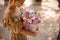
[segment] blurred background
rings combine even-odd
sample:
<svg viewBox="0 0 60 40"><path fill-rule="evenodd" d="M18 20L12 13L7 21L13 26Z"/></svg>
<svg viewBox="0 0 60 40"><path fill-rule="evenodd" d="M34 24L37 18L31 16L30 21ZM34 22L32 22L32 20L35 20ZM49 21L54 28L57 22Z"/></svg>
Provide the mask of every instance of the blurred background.
<svg viewBox="0 0 60 40"><path fill-rule="evenodd" d="M9 0L0 0L0 19L1 21L5 8L7 7L8 3ZM0 40L9 40L8 30L4 28L0 27ZM58 0L59 4L59 8L60 6L60 0ZM58 37L58 40L60 40L60 37Z"/></svg>

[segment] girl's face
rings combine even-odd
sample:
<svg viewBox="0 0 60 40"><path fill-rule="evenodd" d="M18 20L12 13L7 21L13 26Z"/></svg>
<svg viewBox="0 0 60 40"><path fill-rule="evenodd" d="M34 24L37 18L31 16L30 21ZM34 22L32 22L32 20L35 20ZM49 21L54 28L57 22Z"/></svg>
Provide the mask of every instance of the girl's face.
<svg viewBox="0 0 60 40"><path fill-rule="evenodd" d="M16 6L18 7L22 6L25 0L18 0L20 1L16 1Z"/></svg>

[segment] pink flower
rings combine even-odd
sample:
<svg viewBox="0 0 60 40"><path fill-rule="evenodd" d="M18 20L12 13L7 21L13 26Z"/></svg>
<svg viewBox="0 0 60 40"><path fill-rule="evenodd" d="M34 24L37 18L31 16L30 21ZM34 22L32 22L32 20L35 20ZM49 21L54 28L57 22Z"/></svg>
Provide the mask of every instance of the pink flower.
<svg viewBox="0 0 60 40"><path fill-rule="evenodd" d="M26 21L24 21L23 24L25 29L29 29L29 23Z"/></svg>
<svg viewBox="0 0 60 40"><path fill-rule="evenodd" d="M33 18L32 17L31 13L29 16L29 19Z"/></svg>
<svg viewBox="0 0 60 40"><path fill-rule="evenodd" d="M36 18L31 22L36 25L36 23L37 25L39 21L38 18Z"/></svg>
<svg viewBox="0 0 60 40"><path fill-rule="evenodd" d="M41 16L39 12L36 16L37 18L41 18Z"/></svg>
<svg viewBox="0 0 60 40"><path fill-rule="evenodd" d="M25 17L28 18L29 18L29 12L25 12Z"/></svg>
<svg viewBox="0 0 60 40"><path fill-rule="evenodd" d="M29 19L33 17L32 16L29 12L25 12L25 16L28 20L29 17Z"/></svg>

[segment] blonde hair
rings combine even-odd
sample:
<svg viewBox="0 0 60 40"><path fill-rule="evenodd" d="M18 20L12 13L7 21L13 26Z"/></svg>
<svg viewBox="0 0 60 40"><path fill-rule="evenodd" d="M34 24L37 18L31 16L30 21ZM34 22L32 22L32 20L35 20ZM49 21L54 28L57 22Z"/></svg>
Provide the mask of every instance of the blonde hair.
<svg viewBox="0 0 60 40"><path fill-rule="evenodd" d="M8 6L10 7L10 10L15 10L16 6L20 6L18 7L22 6L25 0L9 0Z"/></svg>
<svg viewBox="0 0 60 40"><path fill-rule="evenodd" d="M8 10L6 9L7 10L4 14L4 16L2 17L6 18L5 15L9 15L12 17L15 15L16 15L15 12L16 7L18 4L16 6L16 2L19 3L20 3L21 1L22 0L9 0L8 7L9 7ZM22 2L22 3L25 1L23 0ZM20 1L20 2L18 2L19 1ZM9 13L8 11L9 10ZM8 16L8 17L9 17L10 16Z"/></svg>
<svg viewBox="0 0 60 40"><path fill-rule="evenodd" d="M3 19L11 17L12 18L16 16L15 10L16 11L16 7L17 5L16 5L16 2L19 3L21 2L22 3L24 2L24 0L22 1L22 0L9 0L9 2L7 8L5 9L4 15L3 15ZM17 1L20 1L20 2ZM22 2L21 2L22 1Z"/></svg>

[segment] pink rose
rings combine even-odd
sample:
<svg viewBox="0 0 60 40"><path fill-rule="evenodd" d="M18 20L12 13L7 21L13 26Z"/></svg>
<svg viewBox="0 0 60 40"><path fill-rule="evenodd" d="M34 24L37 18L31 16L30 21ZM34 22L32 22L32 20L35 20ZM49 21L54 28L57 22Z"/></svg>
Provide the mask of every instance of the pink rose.
<svg viewBox="0 0 60 40"><path fill-rule="evenodd" d="M36 16L37 18L41 18L41 16L39 12Z"/></svg>
<svg viewBox="0 0 60 40"><path fill-rule="evenodd" d="M32 17L31 13L30 15L29 13L29 19L33 18Z"/></svg>
<svg viewBox="0 0 60 40"><path fill-rule="evenodd" d="M25 17L28 18L29 18L29 12L25 12Z"/></svg>
<svg viewBox="0 0 60 40"><path fill-rule="evenodd" d="M33 17L32 16L29 12L25 12L25 16L28 20L29 17L29 19Z"/></svg>
<svg viewBox="0 0 60 40"><path fill-rule="evenodd" d="M31 22L36 25L36 23L37 25L39 21L38 18L36 18Z"/></svg>
<svg viewBox="0 0 60 40"><path fill-rule="evenodd" d="M24 21L23 24L25 29L29 29L29 23L26 21Z"/></svg>

